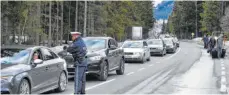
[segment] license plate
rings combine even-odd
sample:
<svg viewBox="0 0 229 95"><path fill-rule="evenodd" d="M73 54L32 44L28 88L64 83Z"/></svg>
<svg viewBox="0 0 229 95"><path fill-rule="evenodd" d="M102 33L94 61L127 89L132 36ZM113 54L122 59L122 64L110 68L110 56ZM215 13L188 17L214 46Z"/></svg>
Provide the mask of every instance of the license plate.
<svg viewBox="0 0 229 95"><path fill-rule="evenodd" d="M75 65L71 64L67 66L70 68L75 67L73 66Z"/></svg>

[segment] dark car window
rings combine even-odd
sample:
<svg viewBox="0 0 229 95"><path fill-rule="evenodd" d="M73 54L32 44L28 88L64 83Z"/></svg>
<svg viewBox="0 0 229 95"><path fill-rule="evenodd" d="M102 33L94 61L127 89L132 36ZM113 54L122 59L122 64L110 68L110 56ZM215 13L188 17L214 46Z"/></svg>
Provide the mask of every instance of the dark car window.
<svg viewBox="0 0 229 95"><path fill-rule="evenodd" d="M45 48L40 49L42 50L42 54L44 58L44 60L47 60L45 61L55 59L57 57L53 56L54 55L50 52L51 51Z"/></svg>
<svg viewBox="0 0 229 95"><path fill-rule="evenodd" d="M35 50L32 57L32 62L34 59L33 58L36 52L37 55L38 53L38 59L44 60L42 56L42 54L40 50L38 49L39 50Z"/></svg>
<svg viewBox="0 0 229 95"><path fill-rule="evenodd" d="M144 40L143 45L144 46L148 46L146 42Z"/></svg>
<svg viewBox="0 0 229 95"><path fill-rule="evenodd" d="M110 46L110 45L114 45L114 46L118 47L118 46L117 42L113 39L110 39L109 42L109 48Z"/></svg>

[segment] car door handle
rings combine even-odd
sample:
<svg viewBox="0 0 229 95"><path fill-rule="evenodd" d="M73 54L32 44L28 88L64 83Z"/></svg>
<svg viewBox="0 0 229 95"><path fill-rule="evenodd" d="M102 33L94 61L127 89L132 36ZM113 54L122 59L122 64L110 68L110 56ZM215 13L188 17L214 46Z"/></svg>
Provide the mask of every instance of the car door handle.
<svg viewBox="0 0 229 95"><path fill-rule="evenodd" d="M49 70L49 67L46 67L46 70Z"/></svg>

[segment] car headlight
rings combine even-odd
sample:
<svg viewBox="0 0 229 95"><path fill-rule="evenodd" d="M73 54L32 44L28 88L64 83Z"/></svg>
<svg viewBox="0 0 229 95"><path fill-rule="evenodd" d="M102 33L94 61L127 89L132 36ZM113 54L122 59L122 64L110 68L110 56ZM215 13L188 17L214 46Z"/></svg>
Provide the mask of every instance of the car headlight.
<svg viewBox="0 0 229 95"><path fill-rule="evenodd" d="M95 56L88 58L91 60L96 60L94 61L101 60L102 56Z"/></svg>
<svg viewBox="0 0 229 95"><path fill-rule="evenodd" d="M1 80L5 80L6 81L11 82L11 81L13 78L13 76L11 75L7 76L1 76Z"/></svg>

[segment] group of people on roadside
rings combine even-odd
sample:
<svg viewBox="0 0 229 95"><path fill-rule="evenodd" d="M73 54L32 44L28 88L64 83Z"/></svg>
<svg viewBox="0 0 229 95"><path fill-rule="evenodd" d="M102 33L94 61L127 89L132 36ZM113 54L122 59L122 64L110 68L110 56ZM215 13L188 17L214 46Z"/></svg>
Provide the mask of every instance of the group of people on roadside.
<svg viewBox="0 0 229 95"><path fill-rule="evenodd" d="M218 55L218 57L219 59L222 53L223 45L224 47L227 37L225 35L221 34L220 33L219 37L209 36L210 35L205 35L203 39L204 44L204 48L208 50L206 51L209 53L211 53L212 49L216 48Z"/></svg>

